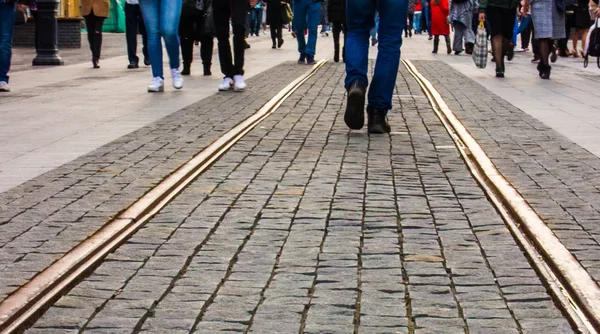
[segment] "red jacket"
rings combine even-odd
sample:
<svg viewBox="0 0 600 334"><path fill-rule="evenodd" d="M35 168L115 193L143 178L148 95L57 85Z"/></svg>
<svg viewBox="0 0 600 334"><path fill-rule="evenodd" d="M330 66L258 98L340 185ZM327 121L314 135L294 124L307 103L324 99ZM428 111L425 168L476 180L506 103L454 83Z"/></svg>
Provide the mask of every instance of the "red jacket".
<svg viewBox="0 0 600 334"><path fill-rule="evenodd" d="M432 35L450 35L450 27L447 22L447 18L449 14L449 4L448 0L437 0L432 0L431 5L431 12L432 20L431 25ZM440 2L436 5L436 1Z"/></svg>

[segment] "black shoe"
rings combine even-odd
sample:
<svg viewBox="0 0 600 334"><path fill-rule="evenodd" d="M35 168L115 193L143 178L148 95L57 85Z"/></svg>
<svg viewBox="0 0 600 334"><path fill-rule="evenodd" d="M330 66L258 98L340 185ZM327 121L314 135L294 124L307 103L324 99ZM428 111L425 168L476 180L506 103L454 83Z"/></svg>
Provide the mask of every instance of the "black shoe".
<svg viewBox="0 0 600 334"><path fill-rule="evenodd" d="M93 64L93 68L96 69L100 68L99 61L99 59L97 58L93 58L92 62Z"/></svg>
<svg viewBox="0 0 600 334"><path fill-rule="evenodd" d="M151 64L150 59L148 57L144 57L144 65L146 66L150 66Z"/></svg>
<svg viewBox="0 0 600 334"><path fill-rule="evenodd" d="M368 116L368 132L372 134L382 134L391 132L391 127L387 121L386 112L382 110L368 108L367 112Z"/></svg>
<svg viewBox="0 0 600 334"><path fill-rule="evenodd" d="M409 30L409 37L412 37L413 33L412 35L412 30L413 29Z"/></svg>
<svg viewBox="0 0 600 334"><path fill-rule="evenodd" d="M308 55L306 57L306 61L307 65L314 65L315 63L314 56Z"/></svg>
<svg viewBox="0 0 600 334"><path fill-rule="evenodd" d="M551 71L551 66L547 65L543 65L542 69L540 72L540 76L542 79L546 79L546 80L550 79Z"/></svg>
<svg viewBox="0 0 600 334"><path fill-rule="evenodd" d="M511 61L514 57L514 45L511 44L513 43L509 43L509 44L506 51L506 56L508 61Z"/></svg>
<svg viewBox="0 0 600 334"><path fill-rule="evenodd" d="M275 42L272 44L272 49L277 49L277 46Z"/></svg>
<svg viewBox="0 0 600 334"><path fill-rule="evenodd" d="M499 78L503 78L505 77L504 73L504 69L502 68L497 67L496 70L496 77Z"/></svg>
<svg viewBox="0 0 600 334"><path fill-rule="evenodd" d="M346 124L350 129L357 130L361 129L364 125L364 117L366 89L366 85L358 80L354 80L348 88L347 104L344 117L344 120Z"/></svg>
<svg viewBox="0 0 600 334"><path fill-rule="evenodd" d="M551 49L551 53L550 60L553 64L554 63L557 61L557 50L555 45L552 45Z"/></svg>
<svg viewBox="0 0 600 334"><path fill-rule="evenodd" d="M246 42L248 41L244 41L244 48L247 49L251 48L250 44L248 43Z"/></svg>
<svg viewBox="0 0 600 334"><path fill-rule="evenodd" d="M466 43L465 48L465 53L469 55L472 55L474 47L474 44L472 43Z"/></svg>
<svg viewBox="0 0 600 334"><path fill-rule="evenodd" d="M456 55L460 55L463 51L455 51L454 54Z"/></svg>
<svg viewBox="0 0 600 334"><path fill-rule="evenodd" d="M284 43L284 40L283 39L279 39L277 45L278 48L281 48Z"/></svg>
<svg viewBox="0 0 600 334"><path fill-rule="evenodd" d="M137 62L130 62L128 66L126 67L129 69L135 69L139 68L139 66Z"/></svg>
<svg viewBox="0 0 600 334"><path fill-rule="evenodd" d="M189 63L184 63L183 66L183 70L181 71L181 75L186 75L186 76L191 74L191 64Z"/></svg>
<svg viewBox="0 0 600 334"><path fill-rule="evenodd" d="M212 74L211 70L211 66L210 64L208 65L204 65L203 75L206 76L211 76Z"/></svg>

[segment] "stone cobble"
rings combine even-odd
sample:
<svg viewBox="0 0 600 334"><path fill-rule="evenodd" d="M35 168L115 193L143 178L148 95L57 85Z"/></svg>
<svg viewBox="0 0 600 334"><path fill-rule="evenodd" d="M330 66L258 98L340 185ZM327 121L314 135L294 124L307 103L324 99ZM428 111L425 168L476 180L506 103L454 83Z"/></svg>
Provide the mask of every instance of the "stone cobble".
<svg viewBox="0 0 600 334"><path fill-rule="evenodd" d="M600 283L600 159L550 128L507 102L467 77L441 62L417 61L415 63L421 73L427 77L440 93L458 118L462 121L502 173L515 187L595 280Z"/></svg>
<svg viewBox="0 0 600 334"><path fill-rule="evenodd" d="M345 99L343 65L331 64L306 83L283 104L280 109L255 128L89 276L52 306L27 333L81 332L90 333L209 333L218 332L291 333L572 333L568 322L562 317L503 222L468 171L453 143L410 74L402 68L397 84L396 109L390 115L392 134L369 136L366 131L349 132L342 121Z"/></svg>
<svg viewBox="0 0 600 334"><path fill-rule="evenodd" d="M252 114L292 80L306 71L306 67L285 64L274 68L250 80L250 87L247 92L236 94L217 94L201 101L104 146L86 155L10 190L0 194L0 301L35 275L94 232L140 197L173 171L238 123Z"/></svg>

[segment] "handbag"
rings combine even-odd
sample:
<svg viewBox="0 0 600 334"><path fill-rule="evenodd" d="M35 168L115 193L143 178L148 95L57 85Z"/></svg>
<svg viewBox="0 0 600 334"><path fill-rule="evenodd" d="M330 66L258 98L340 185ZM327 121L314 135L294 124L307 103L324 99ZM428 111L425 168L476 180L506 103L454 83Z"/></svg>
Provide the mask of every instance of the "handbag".
<svg viewBox="0 0 600 334"><path fill-rule="evenodd" d="M282 5L281 17L282 23L283 25L290 24L293 20L294 16L293 12L289 3L286 3Z"/></svg>
<svg viewBox="0 0 600 334"><path fill-rule="evenodd" d="M473 49L472 58L476 66L481 69L486 68L487 64L488 51L487 34L483 22L480 22L477 31L474 48Z"/></svg>

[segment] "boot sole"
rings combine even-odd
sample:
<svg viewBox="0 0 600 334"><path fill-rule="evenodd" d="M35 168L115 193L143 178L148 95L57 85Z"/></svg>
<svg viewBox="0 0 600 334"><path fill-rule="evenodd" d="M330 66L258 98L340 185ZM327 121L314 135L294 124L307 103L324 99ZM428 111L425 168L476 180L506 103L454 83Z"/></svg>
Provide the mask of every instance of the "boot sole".
<svg viewBox="0 0 600 334"><path fill-rule="evenodd" d="M389 126L387 127L383 125L375 125L371 127L369 127L368 132L371 134L385 134L390 132L391 130L391 128Z"/></svg>
<svg viewBox="0 0 600 334"><path fill-rule="evenodd" d="M348 94L346 110L344 116L344 120L346 124L350 129L357 130L361 129L364 125L364 116L365 96L357 91L355 91Z"/></svg>

